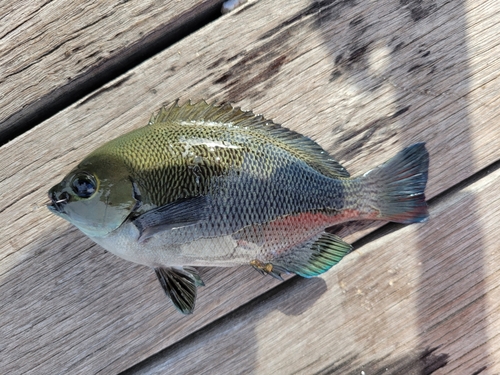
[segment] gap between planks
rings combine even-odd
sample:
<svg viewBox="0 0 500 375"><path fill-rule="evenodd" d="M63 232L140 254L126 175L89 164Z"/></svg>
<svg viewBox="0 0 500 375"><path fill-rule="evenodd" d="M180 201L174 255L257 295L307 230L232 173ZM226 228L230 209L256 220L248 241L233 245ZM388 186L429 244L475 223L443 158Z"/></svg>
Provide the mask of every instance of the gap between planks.
<svg viewBox="0 0 500 375"><path fill-rule="evenodd" d="M57 16L52 20L52 15L70 13L66 2L52 2L50 14L41 15L41 22L30 24L45 5L30 1L29 7L11 8L4 17L4 28L27 17L20 25L3 36L4 48L0 48L4 69L0 69L0 80L3 86L4 94L0 96L0 146L29 130L74 103L203 27L221 16L222 0L172 1L161 5L155 2L138 4L128 2L123 8L120 3L110 7L107 3L97 4L96 10L82 11L68 22ZM104 28L107 36L99 38ZM107 29L113 24L117 29ZM78 7L73 1L70 7ZM49 34L43 38L38 34ZM131 22L136 26L127 27ZM40 9L30 9L39 5ZM107 37L114 34L113 38ZM32 57L33 61L27 62Z"/></svg>

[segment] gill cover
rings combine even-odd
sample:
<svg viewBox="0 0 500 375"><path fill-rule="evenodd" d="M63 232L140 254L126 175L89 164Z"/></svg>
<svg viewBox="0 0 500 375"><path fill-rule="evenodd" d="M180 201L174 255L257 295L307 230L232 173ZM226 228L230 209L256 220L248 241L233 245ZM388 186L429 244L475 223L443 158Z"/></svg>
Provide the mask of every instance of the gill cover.
<svg viewBox="0 0 500 375"><path fill-rule="evenodd" d="M134 187L125 164L116 157L101 154L98 149L86 158L64 178L62 182L53 187L48 193L53 202L51 210L76 226L89 237L101 237L105 236L119 227L133 210L137 203L134 192Z"/></svg>

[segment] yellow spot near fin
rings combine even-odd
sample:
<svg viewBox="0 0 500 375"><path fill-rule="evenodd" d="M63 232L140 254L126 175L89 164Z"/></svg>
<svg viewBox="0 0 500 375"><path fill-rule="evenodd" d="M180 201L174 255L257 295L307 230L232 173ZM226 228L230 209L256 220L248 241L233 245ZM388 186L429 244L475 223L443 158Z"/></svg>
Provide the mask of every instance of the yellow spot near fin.
<svg viewBox="0 0 500 375"><path fill-rule="evenodd" d="M281 272L284 272L280 268L276 269L275 268L271 263L264 263L256 259L250 261L250 265L254 267L258 272L264 275L270 275L277 279L283 282L283 278L281 276Z"/></svg>
<svg viewBox="0 0 500 375"><path fill-rule="evenodd" d="M251 265L255 268L263 273L268 274L273 271L273 265L270 263L264 263L256 259L250 262L250 266Z"/></svg>

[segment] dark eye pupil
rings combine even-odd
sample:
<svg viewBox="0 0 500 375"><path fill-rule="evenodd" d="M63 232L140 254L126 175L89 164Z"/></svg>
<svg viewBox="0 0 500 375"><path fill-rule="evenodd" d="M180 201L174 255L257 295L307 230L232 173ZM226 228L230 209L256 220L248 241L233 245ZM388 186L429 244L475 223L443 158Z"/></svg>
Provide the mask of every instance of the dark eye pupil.
<svg viewBox="0 0 500 375"><path fill-rule="evenodd" d="M88 198L92 196L96 190L96 185L95 180L90 176L85 174L83 175L78 175L73 179L72 184L72 189L79 197L84 198Z"/></svg>

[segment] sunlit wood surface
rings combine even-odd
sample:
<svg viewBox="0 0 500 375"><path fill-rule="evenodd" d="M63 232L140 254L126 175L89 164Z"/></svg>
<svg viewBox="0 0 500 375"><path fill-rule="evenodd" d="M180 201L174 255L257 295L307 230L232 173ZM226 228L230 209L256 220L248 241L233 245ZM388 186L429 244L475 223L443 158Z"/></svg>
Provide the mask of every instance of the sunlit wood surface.
<svg viewBox="0 0 500 375"><path fill-rule="evenodd" d="M394 0L366 1L263 0L251 1L146 59L140 64L102 85L0 147L0 204L2 240L0 244L0 374L116 374L120 372L146 374L500 374L499 308L500 264L499 193L500 115L500 5L496 1ZM261 114L316 140L354 175L370 170L412 143L425 141L431 156L428 190L432 217L427 223L403 227L394 225L346 233L350 243L357 240L354 252L326 274L314 279L288 278L284 283L260 275L249 267L200 270L207 287L201 288L195 314L184 318L167 301L152 270L120 259L102 249L65 221L50 214L45 207L47 190L96 146L127 131L145 125L154 110L176 99L228 101ZM22 2L0 5L0 119L8 130L16 122L5 122L40 100L48 105L65 93L67 77L90 76L105 68L98 62L110 56L119 60L155 32L168 33L169 27L208 9L215 1L144 1L118 2Z"/></svg>

